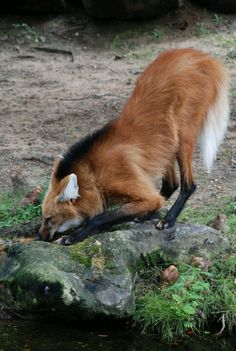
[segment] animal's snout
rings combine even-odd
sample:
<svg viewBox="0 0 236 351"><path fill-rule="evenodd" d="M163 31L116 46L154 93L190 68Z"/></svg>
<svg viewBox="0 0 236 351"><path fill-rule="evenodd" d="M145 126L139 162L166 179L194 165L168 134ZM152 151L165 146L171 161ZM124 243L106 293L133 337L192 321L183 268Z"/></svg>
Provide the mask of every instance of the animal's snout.
<svg viewBox="0 0 236 351"><path fill-rule="evenodd" d="M41 224L41 226L37 233L36 232L35 240L38 241L50 241L50 233L43 224L42 226Z"/></svg>

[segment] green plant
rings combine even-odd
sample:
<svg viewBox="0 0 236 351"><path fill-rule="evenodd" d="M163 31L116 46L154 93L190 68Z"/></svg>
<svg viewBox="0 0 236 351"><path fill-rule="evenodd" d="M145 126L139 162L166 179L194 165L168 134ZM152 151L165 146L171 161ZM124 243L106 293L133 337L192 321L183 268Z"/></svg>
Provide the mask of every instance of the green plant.
<svg viewBox="0 0 236 351"><path fill-rule="evenodd" d="M202 22L198 24L200 25L199 26L198 31L200 36L207 36L211 33L209 29L206 25L206 24Z"/></svg>
<svg viewBox="0 0 236 351"><path fill-rule="evenodd" d="M232 98L236 98L236 89L231 89L230 92L230 97Z"/></svg>
<svg viewBox="0 0 236 351"><path fill-rule="evenodd" d="M86 240L86 241L78 243L78 244L71 246L70 250L71 258L74 260L79 262L87 267L88 267L92 264L92 260L94 256L98 256L101 255L101 249L98 243L94 238L95 237L91 237Z"/></svg>
<svg viewBox="0 0 236 351"><path fill-rule="evenodd" d="M236 48L236 45L235 36L230 33L224 33L221 32L214 34L213 39L217 45L218 46L227 48L234 49Z"/></svg>
<svg viewBox="0 0 236 351"><path fill-rule="evenodd" d="M221 199L221 201L213 204L209 204L199 208L194 208L186 207L180 215L179 217L179 221L186 221L192 223L199 223L207 225L212 222L219 213L224 214L227 216L226 225L228 229L226 234L231 237L236 233L236 202L230 198L226 197L226 198Z"/></svg>
<svg viewBox="0 0 236 351"><path fill-rule="evenodd" d="M131 48L136 46L137 42L137 36L138 36L137 32L129 30L127 30L117 34L116 34L112 41L110 45L111 50L116 51L127 51Z"/></svg>
<svg viewBox="0 0 236 351"><path fill-rule="evenodd" d="M43 36L38 34L35 29L34 27L30 27L28 24L24 23L18 23L16 24L12 24L13 28L17 29L26 40L32 41L36 43L44 43L46 40L47 39Z"/></svg>
<svg viewBox="0 0 236 351"><path fill-rule="evenodd" d="M10 227L21 222L29 221L33 218L41 215L41 204L35 205L30 204L24 207L20 206L20 200L25 196L21 193L5 193L0 195L0 228ZM43 195L41 195L39 201L42 199Z"/></svg>
<svg viewBox="0 0 236 351"><path fill-rule="evenodd" d="M164 36L164 32L157 27L153 30L152 34L156 40L160 41L163 37Z"/></svg>
<svg viewBox="0 0 236 351"><path fill-rule="evenodd" d="M212 21L214 24L218 26L219 25L223 23L223 17L222 17L215 13L213 16Z"/></svg>
<svg viewBox="0 0 236 351"><path fill-rule="evenodd" d="M180 273L180 277L174 284L156 288L155 290L138 297L137 302L137 308L134 317L135 322L142 326L143 332L148 331L155 332L161 335L164 340L168 341L172 340L176 337L183 337L186 333L189 330L197 332L200 326L204 323L202 315L199 312L204 302L204 298L210 291L210 286L208 279L212 275L209 273L187 265L183 265L179 267Z"/></svg>
<svg viewBox="0 0 236 351"><path fill-rule="evenodd" d="M160 274L160 268L163 264L150 267L146 267L146 274L141 274L141 283L139 279L136 287L137 305L134 315L134 322L141 327L143 332L160 334L161 338L167 341L186 336L188 332L195 333L205 332L209 325L215 324L221 333L224 331L231 333L236 327L236 285L235 281L236 269L236 254L233 250L231 253L224 253L221 257L217 257L213 260L209 271L183 264L178 266L179 274L179 279L171 285L161 285L158 277ZM154 282L153 276L155 276L155 285Z"/></svg>

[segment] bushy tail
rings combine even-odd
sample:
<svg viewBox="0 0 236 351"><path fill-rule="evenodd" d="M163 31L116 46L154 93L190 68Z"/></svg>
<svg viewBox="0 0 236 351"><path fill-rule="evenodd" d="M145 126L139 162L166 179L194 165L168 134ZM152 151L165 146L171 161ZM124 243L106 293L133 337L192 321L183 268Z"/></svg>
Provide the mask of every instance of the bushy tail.
<svg viewBox="0 0 236 351"><path fill-rule="evenodd" d="M209 171L211 170L214 161L216 157L217 150L224 137L227 128L229 117L230 112L229 111L228 86L228 81L226 78L225 81L219 85L218 90L218 95L214 105L212 105L208 112L204 127L200 135L199 139L201 155L203 162L204 167Z"/></svg>

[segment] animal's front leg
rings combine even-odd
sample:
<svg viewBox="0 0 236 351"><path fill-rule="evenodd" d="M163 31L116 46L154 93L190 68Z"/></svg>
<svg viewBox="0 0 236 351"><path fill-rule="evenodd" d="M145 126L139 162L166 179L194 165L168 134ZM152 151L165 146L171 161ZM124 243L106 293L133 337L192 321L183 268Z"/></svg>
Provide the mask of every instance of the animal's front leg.
<svg viewBox="0 0 236 351"><path fill-rule="evenodd" d="M66 238L66 236L58 240L57 243L66 245L70 245L83 240L90 236L94 235L108 227L125 222L132 220L138 216L146 213L152 211L157 210L161 207L164 200L159 194L155 193L153 196L148 199L142 200L138 200L127 204L123 206L119 209L103 213L98 215L93 218L88 222L80 229Z"/></svg>
<svg viewBox="0 0 236 351"><path fill-rule="evenodd" d="M82 241L88 237L95 235L102 230L109 226L117 224L134 219L138 215L125 213L120 209L118 210L111 211L109 212L105 212L101 214L96 216L86 223L83 227L79 229L74 233L68 236L64 236L55 241L55 243L65 245L70 245Z"/></svg>

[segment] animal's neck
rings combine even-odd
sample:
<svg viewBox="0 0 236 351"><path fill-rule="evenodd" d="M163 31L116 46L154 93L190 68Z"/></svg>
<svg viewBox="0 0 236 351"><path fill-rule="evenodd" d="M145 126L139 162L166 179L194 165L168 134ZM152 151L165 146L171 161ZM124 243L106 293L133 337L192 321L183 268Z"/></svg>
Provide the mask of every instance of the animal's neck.
<svg viewBox="0 0 236 351"><path fill-rule="evenodd" d="M98 214L103 212L106 206L104 196L102 190L97 182L95 175L87 163L83 162L76 167L75 173L77 174L79 189L80 197L78 200L78 206L80 213L82 213L85 218L91 218Z"/></svg>

